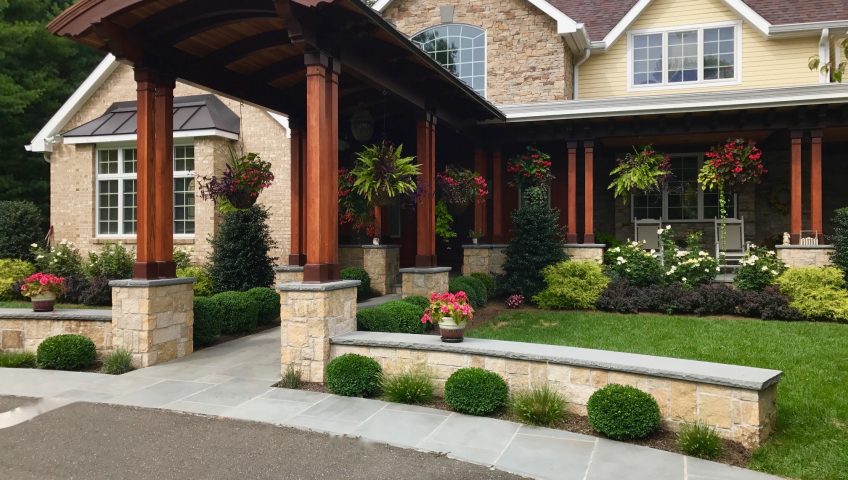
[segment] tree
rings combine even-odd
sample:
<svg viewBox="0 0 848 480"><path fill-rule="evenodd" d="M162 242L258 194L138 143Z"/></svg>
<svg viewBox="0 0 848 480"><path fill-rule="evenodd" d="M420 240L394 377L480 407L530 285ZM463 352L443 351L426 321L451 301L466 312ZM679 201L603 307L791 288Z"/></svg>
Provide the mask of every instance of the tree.
<svg viewBox="0 0 848 480"><path fill-rule="evenodd" d="M269 257L269 250L274 244L267 222L269 214L266 208L258 205L245 209L235 209L225 212L220 226L211 240L212 252L210 259L209 273L212 280L213 288L216 292L233 291L246 291L255 287L268 287L274 283L274 258Z"/></svg>
<svg viewBox="0 0 848 480"><path fill-rule="evenodd" d="M822 63L822 59L817 55L810 56L809 67L812 70L819 70L822 74L829 75L832 80L836 82L842 82L845 73L848 68L848 41L848 37L841 42L840 47L843 51L843 61L837 64L829 59L824 63Z"/></svg>
<svg viewBox="0 0 848 480"><path fill-rule="evenodd" d="M49 211L49 166L39 155L26 152L24 147L87 75L102 56L95 51L75 44L68 40L53 36L46 29L47 23L71 4L74 0L0 0L0 153L0 200L29 200L37 204L46 215Z"/></svg>

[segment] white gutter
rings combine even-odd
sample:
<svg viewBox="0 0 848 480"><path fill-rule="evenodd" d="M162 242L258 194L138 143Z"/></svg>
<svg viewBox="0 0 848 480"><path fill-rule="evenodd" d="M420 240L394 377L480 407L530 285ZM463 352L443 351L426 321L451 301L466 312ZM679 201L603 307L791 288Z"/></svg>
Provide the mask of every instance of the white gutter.
<svg viewBox="0 0 848 480"><path fill-rule="evenodd" d="M70 145L83 144L108 143L131 142L137 141L137 134L120 134L118 135L106 135L84 136L62 137L62 143ZM214 136L234 140L239 140L239 135L234 133L217 129L203 129L201 130L177 131L173 134L173 139L208 137Z"/></svg>
<svg viewBox="0 0 848 480"><path fill-rule="evenodd" d="M586 48L584 55L574 66L573 71L573 100L577 100L579 97L579 67L589 59L591 55L592 51L590 48Z"/></svg>
<svg viewBox="0 0 848 480"><path fill-rule="evenodd" d="M830 32L828 28L823 28L821 34L819 45L819 60L821 64L830 63ZM819 82L823 84L830 83L830 71L824 71L819 67Z"/></svg>

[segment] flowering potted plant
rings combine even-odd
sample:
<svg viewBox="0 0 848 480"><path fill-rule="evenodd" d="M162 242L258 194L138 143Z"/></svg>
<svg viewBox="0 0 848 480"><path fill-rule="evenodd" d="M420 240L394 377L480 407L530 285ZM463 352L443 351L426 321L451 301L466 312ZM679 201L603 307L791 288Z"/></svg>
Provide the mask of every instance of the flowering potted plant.
<svg viewBox="0 0 848 480"><path fill-rule="evenodd" d="M352 190L362 196L371 205L390 205L396 196L414 193L417 187L416 178L420 173L420 165L414 164L415 156L402 156L402 145L396 146L392 143L385 140L379 144L369 146L357 154L354 168L350 172L354 179Z"/></svg>
<svg viewBox="0 0 848 480"><path fill-rule="evenodd" d="M201 195L205 199L210 199L224 208L231 207L238 209L245 209L253 206L262 190L269 187L274 179L274 175L271 171L271 163L262 160L259 154L255 153L240 154L231 146L229 150L230 162L226 165L226 169L222 176L201 177L199 183Z"/></svg>
<svg viewBox="0 0 848 480"><path fill-rule="evenodd" d="M473 318L474 310L468 302L468 298L465 292L461 291L454 293L432 293L429 299L430 305L421 318L423 324L433 323L433 319L437 317L442 341L448 343L458 343L463 341L465 328L468 320Z"/></svg>
<svg viewBox="0 0 848 480"><path fill-rule="evenodd" d="M468 169L452 166L448 166L444 172L437 173L437 181L442 193L442 197L446 203L451 206L462 208L466 207L476 201L483 201L489 193L487 183L483 176Z"/></svg>
<svg viewBox="0 0 848 480"><path fill-rule="evenodd" d="M551 169L552 163L549 155L531 146L526 146L525 152L509 159L507 165L507 171L511 176L509 184L524 190L530 187L542 187L547 189L554 178Z"/></svg>
<svg viewBox="0 0 848 480"><path fill-rule="evenodd" d="M64 278L45 273L38 272L27 277L20 288L22 296L31 297L32 303L33 311L40 312L48 312L53 311L56 298L64 292Z"/></svg>
<svg viewBox="0 0 848 480"><path fill-rule="evenodd" d="M339 169L338 173L339 225L351 225L354 230L366 230L366 234L373 236L367 230L372 229L375 221L373 208L369 207L369 202L360 194L354 190L354 185L356 178L350 170L346 169Z"/></svg>
<svg viewBox="0 0 848 480"><path fill-rule="evenodd" d="M635 148L633 153L627 153L623 159L618 159L618 164L610 173L613 179L607 189L614 190L615 198L621 197L626 204L628 194L634 191L648 192L653 191L660 191L664 188L671 176L670 160L667 155L657 152L650 144L639 149Z"/></svg>

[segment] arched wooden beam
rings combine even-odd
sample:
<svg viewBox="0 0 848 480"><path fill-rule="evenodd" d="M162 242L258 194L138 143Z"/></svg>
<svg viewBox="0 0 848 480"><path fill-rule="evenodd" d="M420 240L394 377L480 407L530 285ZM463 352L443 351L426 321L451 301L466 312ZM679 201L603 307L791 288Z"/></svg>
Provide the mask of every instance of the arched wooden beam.
<svg viewBox="0 0 848 480"><path fill-rule="evenodd" d="M173 45L199 34L218 27L253 19L272 18L277 18L276 13L265 9L247 9L239 8L233 9L216 11L188 18L180 22L173 23L164 29L149 34L151 39L159 45Z"/></svg>
<svg viewBox="0 0 848 480"><path fill-rule="evenodd" d="M285 30L273 30L239 40L208 55L202 60L213 64L225 66L241 59L256 51L272 47L287 45L291 43L289 36Z"/></svg>
<svg viewBox="0 0 848 480"><path fill-rule="evenodd" d="M301 70L305 72L304 57L299 54L294 56L272 64L250 75L250 80L263 85L271 82L283 76L294 73Z"/></svg>

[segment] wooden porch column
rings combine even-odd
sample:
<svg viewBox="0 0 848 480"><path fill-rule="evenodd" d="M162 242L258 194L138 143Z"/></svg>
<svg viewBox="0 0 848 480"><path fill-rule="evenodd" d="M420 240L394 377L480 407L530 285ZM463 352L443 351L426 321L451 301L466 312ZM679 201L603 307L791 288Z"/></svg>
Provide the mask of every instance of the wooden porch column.
<svg viewBox="0 0 848 480"><path fill-rule="evenodd" d="M323 54L315 53L305 55L307 84L306 153L306 176L305 189L308 194L306 201L306 264L304 268L304 282L328 282L339 279L338 246L337 149L335 145L337 140L338 98L338 72L332 68L333 60Z"/></svg>
<svg viewBox="0 0 848 480"><path fill-rule="evenodd" d="M417 219L417 246L415 266L419 268L429 268L437 266L435 249L435 119L432 114L427 113L417 120L417 152L418 162L422 165L419 180L424 194L418 196L416 213Z"/></svg>
<svg viewBox="0 0 848 480"><path fill-rule="evenodd" d="M577 142L567 142L568 157L567 170L567 228L566 243L577 243L577 186L576 179L577 175L576 156Z"/></svg>
<svg viewBox="0 0 848 480"><path fill-rule="evenodd" d="M584 238L583 242L586 244L595 244L594 229L594 212L593 165L594 141L584 141Z"/></svg>
<svg viewBox="0 0 848 480"><path fill-rule="evenodd" d="M291 187L290 204L291 211L290 220L290 252L288 262L289 266L304 266L306 262L305 227L305 164L304 160L306 136L302 123L292 121L291 130L291 152L290 183Z"/></svg>
<svg viewBox="0 0 848 480"><path fill-rule="evenodd" d="M383 233L383 213L384 209L380 206L374 206L373 209L374 225L373 223L374 237L382 239Z"/></svg>
<svg viewBox="0 0 848 480"><path fill-rule="evenodd" d="M492 188L493 214L492 237L492 242L498 244L504 242L503 225L503 191L505 187L503 180L503 163L501 150L498 148L492 152Z"/></svg>
<svg viewBox="0 0 848 480"><path fill-rule="evenodd" d="M815 230L820 244L823 239L822 200L822 130L813 130L811 133L811 158L810 185L811 225L811 230Z"/></svg>
<svg viewBox="0 0 848 480"><path fill-rule="evenodd" d="M793 244L798 244L800 240L800 233L802 229L802 163L801 165L803 131L791 131L791 138L790 186L791 193L790 210L790 230L791 240Z"/></svg>
<svg viewBox="0 0 848 480"><path fill-rule="evenodd" d="M154 124L155 134L155 198L154 202L155 218L155 230L154 253L156 260L159 278L176 278L176 267L173 258L173 231L174 199L173 188L174 184L173 167L173 112L175 77L158 75L156 84Z"/></svg>
<svg viewBox="0 0 848 480"><path fill-rule="evenodd" d="M474 216L474 228L476 232L486 238L489 238L487 219L487 199L483 199L475 203ZM476 148L474 152L474 167L476 172L487 179L487 162L486 151L481 148Z"/></svg>

